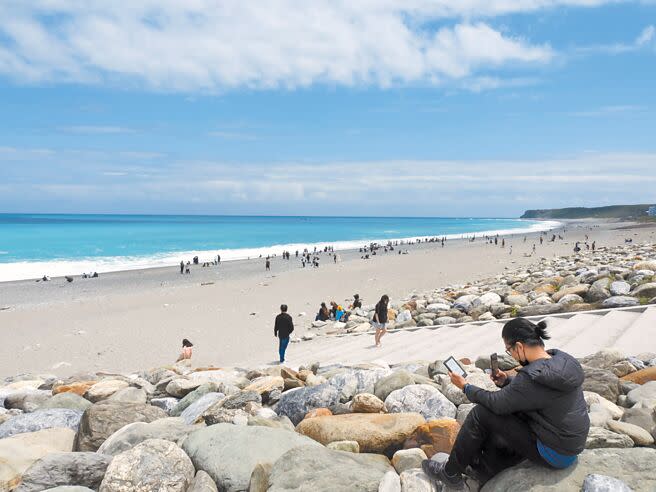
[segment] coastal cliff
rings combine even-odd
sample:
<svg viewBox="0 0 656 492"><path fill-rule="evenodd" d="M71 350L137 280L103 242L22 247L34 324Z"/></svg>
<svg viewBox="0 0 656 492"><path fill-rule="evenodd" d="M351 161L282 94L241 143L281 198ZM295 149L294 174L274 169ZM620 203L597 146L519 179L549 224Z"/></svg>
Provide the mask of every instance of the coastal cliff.
<svg viewBox="0 0 656 492"><path fill-rule="evenodd" d="M618 218L616 219L646 217L649 207L654 205L646 204L638 204L636 205L618 205L599 207L573 207L557 209L544 209L526 210L520 218L525 219L572 219L595 218Z"/></svg>

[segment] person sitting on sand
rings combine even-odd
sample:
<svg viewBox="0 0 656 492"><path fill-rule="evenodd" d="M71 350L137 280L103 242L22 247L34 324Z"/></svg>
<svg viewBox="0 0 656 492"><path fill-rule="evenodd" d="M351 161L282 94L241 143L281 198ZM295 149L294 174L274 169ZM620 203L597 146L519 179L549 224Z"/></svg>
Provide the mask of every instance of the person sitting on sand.
<svg viewBox="0 0 656 492"><path fill-rule="evenodd" d="M192 355L192 349L193 345L189 340L185 338L182 342L182 350L176 362L180 362L179 361L191 359Z"/></svg>
<svg viewBox="0 0 656 492"><path fill-rule="evenodd" d="M326 321L330 319L330 313L324 301L323 303L322 301L320 309L318 313L315 318L315 321Z"/></svg>
<svg viewBox="0 0 656 492"><path fill-rule="evenodd" d="M375 330L375 347L382 347L381 338L386 334L386 326L388 319L388 310L389 298L387 295L383 295L380 300L376 305L374 314L373 323Z"/></svg>
<svg viewBox="0 0 656 492"><path fill-rule="evenodd" d="M469 400L476 404L467 417L458 434L448 460L424 460L421 467L433 479L455 489L463 487L463 474L474 475L481 486L498 473L527 459L534 463L557 469L564 469L574 464L585 447L590 425L582 387L585 376L580 363L572 356L559 350L544 350L544 340L549 339L544 320L536 325L524 318L517 318L506 323L502 331L502 337L508 354L516 359L522 367L513 375L509 372L498 371L490 377L501 390L492 392L467 383L462 376L450 372L449 376L454 385L463 390Z"/></svg>
<svg viewBox="0 0 656 492"><path fill-rule="evenodd" d="M349 309L351 310L359 308L363 307L362 306L362 304L359 294L354 294L354 300L352 304L350 305Z"/></svg>

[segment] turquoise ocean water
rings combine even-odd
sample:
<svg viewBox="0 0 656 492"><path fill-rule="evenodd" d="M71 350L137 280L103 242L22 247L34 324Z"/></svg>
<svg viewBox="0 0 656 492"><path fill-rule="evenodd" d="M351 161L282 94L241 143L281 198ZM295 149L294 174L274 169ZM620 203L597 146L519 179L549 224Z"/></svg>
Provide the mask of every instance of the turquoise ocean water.
<svg viewBox="0 0 656 492"><path fill-rule="evenodd" d="M473 234L525 232L552 228L554 223L502 218L403 218L365 217L286 217L240 216L57 215L41 214L0 214L0 281L39 277L46 273L51 276L95 271L102 272L172 265L196 255L208 260L220 254L223 260L241 259L272 253L278 254L284 249L292 251L331 244L337 249L356 248L373 241L439 236L454 238Z"/></svg>

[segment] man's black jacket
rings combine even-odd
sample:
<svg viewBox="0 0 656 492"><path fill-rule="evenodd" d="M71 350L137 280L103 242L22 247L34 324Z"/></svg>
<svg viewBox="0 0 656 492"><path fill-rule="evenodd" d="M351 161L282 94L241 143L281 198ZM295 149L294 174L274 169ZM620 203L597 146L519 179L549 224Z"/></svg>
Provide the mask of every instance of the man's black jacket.
<svg viewBox="0 0 656 492"><path fill-rule="evenodd" d="M294 331L294 327L292 318L289 314L285 313L281 313L275 318L274 335L280 338L288 338L293 331Z"/></svg>
<svg viewBox="0 0 656 492"><path fill-rule="evenodd" d="M520 413L526 416L531 429L542 443L559 453L567 455L579 454L585 446L590 424L582 389L584 374L579 362L567 353L557 350L548 350L552 358L537 360L524 367L499 391L491 392L472 385L468 385L466 394L470 401L482 405L497 415L504 415Z"/></svg>

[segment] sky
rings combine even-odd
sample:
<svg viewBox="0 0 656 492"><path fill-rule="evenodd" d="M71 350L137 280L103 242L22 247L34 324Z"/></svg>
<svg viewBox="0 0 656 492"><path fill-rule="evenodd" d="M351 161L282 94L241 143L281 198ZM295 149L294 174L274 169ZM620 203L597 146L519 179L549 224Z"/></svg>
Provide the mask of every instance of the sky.
<svg viewBox="0 0 656 492"><path fill-rule="evenodd" d="M336 0L248 2L241 0L133 0L129 2L58 0L1 0L0 15L0 213L108 213L441 216L515 217L527 209L656 202L656 0Z"/></svg>

